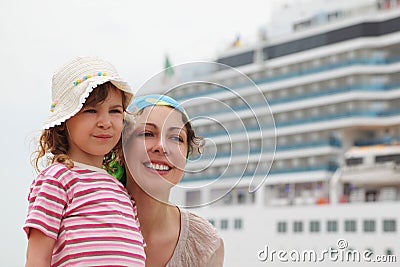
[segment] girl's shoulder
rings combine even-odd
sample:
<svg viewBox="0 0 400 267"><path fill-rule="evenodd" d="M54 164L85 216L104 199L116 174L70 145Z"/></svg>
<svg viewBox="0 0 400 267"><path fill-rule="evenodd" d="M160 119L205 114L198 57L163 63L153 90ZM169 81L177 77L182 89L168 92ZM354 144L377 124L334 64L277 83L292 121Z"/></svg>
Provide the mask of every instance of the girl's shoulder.
<svg viewBox="0 0 400 267"><path fill-rule="evenodd" d="M55 162L57 163L53 163L42 170L39 174L37 178L42 179L42 178L46 179L50 178L62 183L63 184L68 182L73 179L75 179L79 177L85 173L85 171L81 169L76 167L70 168L61 163Z"/></svg>
<svg viewBox="0 0 400 267"><path fill-rule="evenodd" d="M74 167L70 168L65 165L61 163L55 162L43 169L39 175L49 175L54 176L52 175L68 174L83 175L87 174L89 175L94 174L92 175L98 174L110 176L106 171L92 166L86 165L79 163L80 164L75 164Z"/></svg>
<svg viewBox="0 0 400 267"><path fill-rule="evenodd" d="M40 190L46 190L49 188L52 188L52 193L58 192L60 198L62 191L66 191L66 184L71 180L73 176L69 170L66 166L60 163L53 163L42 170L32 182L30 188L29 198L37 197L36 196ZM42 189L46 187L47 189Z"/></svg>
<svg viewBox="0 0 400 267"><path fill-rule="evenodd" d="M39 176L53 176L53 177L67 172L71 171L70 169L63 164L61 163L55 162L57 163L53 163L42 170L39 174Z"/></svg>

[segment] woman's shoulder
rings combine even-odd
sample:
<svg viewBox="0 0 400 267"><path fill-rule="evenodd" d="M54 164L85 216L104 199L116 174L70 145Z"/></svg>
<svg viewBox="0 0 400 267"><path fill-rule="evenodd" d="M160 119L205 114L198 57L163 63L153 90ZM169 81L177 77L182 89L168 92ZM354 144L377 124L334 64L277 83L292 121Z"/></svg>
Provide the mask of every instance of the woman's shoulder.
<svg viewBox="0 0 400 267"><path fill-rule="evenodd" d="M197 261L201 258L204 263L208 262L211 257L217 250L220 246L221 239L219 234L217 230L209 221L202 217L198 215L187 210L181 209L182 222L183 221L181 230L183 235L186 231L186 244L185 249L192 252L192 256L196 257Z"/></svg>
<svg viewBox="0 0 400 267"><path fill-rule="evenodd" d="M217 229L212 224L202 217L187 210L179 208L181 220L181 226L179 239L173 255L167 266L168 267L172 266L176 267L193 266L193 267L208 266L213 259L222 244L222 240L219 235Z"/></svg>
<svg viewBox="0 0 400 267"><path fill-rule="evenodd" d="M192 212L184 209L180 211L182 212L184 217L186 216L188 220L188 227L191 233L195 234L199 234L203 233L204 235L203 237L207 239L211 240L215 238L219 239L219 235L217 230L209 221L202 217Z"/></svg>

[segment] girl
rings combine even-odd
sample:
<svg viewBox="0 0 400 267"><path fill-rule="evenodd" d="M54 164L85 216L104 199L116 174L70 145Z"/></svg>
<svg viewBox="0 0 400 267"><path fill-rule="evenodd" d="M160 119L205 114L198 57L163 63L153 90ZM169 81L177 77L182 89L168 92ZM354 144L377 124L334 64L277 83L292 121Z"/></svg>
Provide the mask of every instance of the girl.
<svg viewBox="0 0 400 267"><path fill-rule="evenodd" d="M179 182L183 175L187 157L193 149L199 148L202 138L196 137L187 115L182 106L173 99L164 95L149 95L135 98L128 111L134 110L135 127L126 125L124 129L123 141L124 152L128 173L127 183L126 187L135 199L138 209L138 216L141 222L141 229L146 242L145 250L147 257L146 266L172 266L177 267L192 266L222 266L224 254L223 243L216 230L208 221L186 210L179 208L168 203L171 188Z"/></svg>
<svg viewBox="0 0 400 267"><path fill-rule="evenodd" d="M121 79L113 66L109 63L99 59L88 57L81 57L73 60L58 70L53 77L51 114L45 124L39 142L39 147L34 164L39 172L39 160L46 156L49 166L42 170L32 184L30 189L28 214L24 228L28 236L28 241L26 266L144 266L145 258L143 240L136 215L136 207L123 185L110 175L102 167L108 169L113 158L118 159L121 152L121 134L123 126L124 111L132 96L129 85Z"/></svg>

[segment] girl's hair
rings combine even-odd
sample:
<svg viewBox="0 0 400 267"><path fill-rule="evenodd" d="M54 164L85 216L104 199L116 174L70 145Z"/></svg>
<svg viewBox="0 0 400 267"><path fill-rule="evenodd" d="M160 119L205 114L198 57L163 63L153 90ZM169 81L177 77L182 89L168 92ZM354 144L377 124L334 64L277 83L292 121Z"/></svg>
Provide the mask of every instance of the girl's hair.
<svg viewBox="0 0 400 267"><path fill-rule="evenodd" d="M73 168L74 164L71 158L67 154L69 147L67 136L68 134L65 121L59 125L43 130L39 139L38 149L32 153L32 164L37 171L40 173L39 162L42 157L46 156L46 161L45 165L47 166L55 162L58 162L63 164L69 168ZM84 107L89 105L94 106L99 103L103 103L111 90L120 90L110 82L107 82L98 86L91 92L83 106ZM122 141L120 139L116 146L108 153L104 156L103 165L107 170L110 170L110 164L114 159L119 161L122 157ZM122 98L124 104L126 96L122 92Z"/></svg>

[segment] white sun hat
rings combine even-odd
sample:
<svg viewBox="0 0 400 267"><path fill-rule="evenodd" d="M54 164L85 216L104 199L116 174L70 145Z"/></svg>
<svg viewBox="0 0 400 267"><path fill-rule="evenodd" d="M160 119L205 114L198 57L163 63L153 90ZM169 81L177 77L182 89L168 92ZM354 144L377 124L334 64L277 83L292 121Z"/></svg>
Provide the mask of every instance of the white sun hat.
<svg viewBox="0 0 400 267"><path fill-rule="evenodd" d="M93 57L77 57L61 67L54 74L52 80L52 100L49 118L44 122L43 129L48 129L64 122L76 114L82 107L92 90L99 85L110 82L119 89L123 91L126 97L125 98L124 108L126 109L133 95L131 88L127 82L120 77L115 67L110 63L101 59Z"/></svg>

